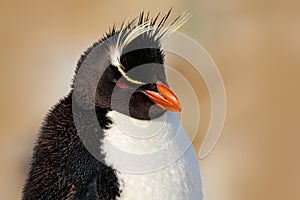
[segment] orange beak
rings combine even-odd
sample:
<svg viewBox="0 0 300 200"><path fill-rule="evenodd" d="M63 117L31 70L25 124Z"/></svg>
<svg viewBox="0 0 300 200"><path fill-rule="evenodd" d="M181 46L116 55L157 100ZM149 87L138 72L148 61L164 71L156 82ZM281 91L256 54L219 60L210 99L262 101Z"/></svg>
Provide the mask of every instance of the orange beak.
<svg viewBox="0 0 300 200"><path fill-rule="evenodd" d="M145 90L144 93L155 103L165 109L171 111L175 112L179 112L181 111L181 107L179 101L177 97L172 90L171 90L165 85L161 83L156 83L159 92L160 93L149 90Z"/></svg>

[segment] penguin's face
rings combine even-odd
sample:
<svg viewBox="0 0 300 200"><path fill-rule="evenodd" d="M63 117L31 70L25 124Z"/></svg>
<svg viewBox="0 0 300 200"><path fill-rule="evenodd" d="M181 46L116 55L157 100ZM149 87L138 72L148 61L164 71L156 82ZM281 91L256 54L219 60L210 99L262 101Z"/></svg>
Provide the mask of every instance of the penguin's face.
<svg viewBox="0 0 300 200"><path fill-rule="evenodd" d="M93 96L94 92L90 86L89 82L94 82L96 71L94 67L101 69L101 76L99 81L97 77L98 84L95 97L96 107L115 110L137 119L147 120L161 116L166 110L177 111L181 110L179 101L175 94L169 89L166 78L164 63L164 54L161 48L161 41L171 32L175 30L188 20L189 15L183 14L174 19L166 29L162 29L170 13L170 10L161 20L156 28L155 26L158 18L158 14L154 19L149 19L149 15L145 16L141 13L138 23L134 26L135 19L126 26L122 25L121 29L118 31L114 28L101 40L88 49L78 62L78 66L75 78L74 88L77 88L74 93L76 102L83 107L91 109L92 104L89 97ZM82 65L90 70L84 70L84 75L77 77ZM101 42L106 44L101 46ZM110 41L105 43L106 39Z"/></svg>
<svg viewBox="0 0 300 200"><path fill-rule="evenodd" d="M175 94L169 88L166 79L164 63L164 54L158 45L156 48L143 48L131 51L125 54L120 57L120 63L124 71L123 75L113 63L106 69L98 84L98 87L96 97L96 101L100 107L112 109L137 119L147 120L161 116L166 110L175 111L179 111L181 110L179 101Z"/></svg>

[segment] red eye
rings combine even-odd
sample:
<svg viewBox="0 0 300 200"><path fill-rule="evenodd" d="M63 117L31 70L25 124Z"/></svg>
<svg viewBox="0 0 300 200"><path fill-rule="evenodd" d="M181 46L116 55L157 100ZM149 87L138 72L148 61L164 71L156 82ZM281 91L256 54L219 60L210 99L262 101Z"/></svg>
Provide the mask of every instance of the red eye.
<svg viewBox="0 0 300 200"><path fill-rule="evenodd" d="M120 82L117 83L118 87L123 88L123 89L127 87L127 84Z"/></svg>

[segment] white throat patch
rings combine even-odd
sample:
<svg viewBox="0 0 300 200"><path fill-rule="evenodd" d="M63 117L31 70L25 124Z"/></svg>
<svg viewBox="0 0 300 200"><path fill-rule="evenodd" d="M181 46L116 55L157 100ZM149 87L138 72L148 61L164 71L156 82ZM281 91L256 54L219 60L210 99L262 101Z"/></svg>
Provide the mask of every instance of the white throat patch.
<svg viewBox="0 0 300 200"><path fill-rule="evenodd" d="M114 111L110 111L107 115L112 119L113 123L110 129L104 131L105 136L103 140L103 150L106 156L105 161L107 165L112 167L118 171L117 175L120 182L122 191L120 200L143 199L147 200L158 199L202 200L202 190L200 174L197 157L191 144L181 124L177 113L167 112L160 117L150 121L138 120ZM150 137L144 137L148 134L153 135ZM138 137L140 132L141 137Z"/></svg>

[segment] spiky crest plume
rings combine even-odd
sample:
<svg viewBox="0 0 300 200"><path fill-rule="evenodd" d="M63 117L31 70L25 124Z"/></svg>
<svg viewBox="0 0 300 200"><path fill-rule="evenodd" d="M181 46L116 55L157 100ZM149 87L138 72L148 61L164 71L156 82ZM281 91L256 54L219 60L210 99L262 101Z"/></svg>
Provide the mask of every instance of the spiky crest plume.
<svg viewBox="0 0 300 200"><path fill-rule="evenodd" d="M166 22L170 15L172 9L170 9L161 19L158 23L158 21L160 14L159 12L154 18L150 19L149 17L150 13L145 14L143 10L138 17L128 22L123 22L119 30L117 30L115 25L110 29L108 33L100 40L92 45L82 56L77 65L80 66L86 57L92 50L96 46L103 41L112 36L117 35L117 39L116 46L111 49L110 56L110 60L112 65L116 67L123 77L130 82L137 84L144 84L143 82L133 79L128 76L124 70L124 67L120 61L125 49L129 44L140 36L144 36L150 39L159 44L169 35L181 27L185 23L191 18L191 14L186 11L179 15L165 27ZM135 24L137 20L139 21Z"/></svg>
<svg viewBox="0 0 300 200"><path fill-rule="evenodd" d="M160 14L159 14L154 18L150 20L149 17L149 12L144 18L144 11L140 15L138 24L135 27L131 28L129 26L125 27L122 27L119 33L116 46L111 55L111 62L118 70L122 75L125 78L129 81L136 84L145 84L137 80L132 79L125 74L124 68L121 63L120 59L124 49L135 39L140 36L144 34L148 37L153 39L154 41L158 41L159 43L171 33L176 30L180 28L183 24L187 22L192 14L185 12L178 16L168 25L163 30L163 26L164 26L170 14L171 10L165 15L163 17L156 28L155 25ZM132 22L128 23L132 25Z"/></svg>

